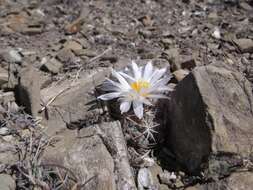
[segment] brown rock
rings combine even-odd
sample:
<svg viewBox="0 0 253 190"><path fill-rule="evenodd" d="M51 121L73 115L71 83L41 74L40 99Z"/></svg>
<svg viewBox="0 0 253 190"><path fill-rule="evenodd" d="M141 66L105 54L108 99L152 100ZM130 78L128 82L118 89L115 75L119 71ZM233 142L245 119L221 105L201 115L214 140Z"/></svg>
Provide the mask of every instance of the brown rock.
<svg viewBox="0 0 253 190"><path fill-rule="evenodd" d="M64 43L64 47L65 49L69 49L74 51L77 50L81 50L82 49L82 45L76 41L70 40L72 41L66 41L68 42Z"/></svg>
<svg viewBox="0 0 253 190"><path fill-rule="evenodd" d="M152 26L153 24L152 18L148 15L146 15L138 19L143 23L144 26Z"/></svg>
<svg viewBox="0 0 253 190"><path fill-rule="evenodd" d="M186 57L182 58L180 65L182 69L186 69L191 70L196 67L196 64L195 59L191 56L184 56Z"/></svg>
<svg viewBox="0 0 253 190"><path fill-rule="evenodd" d="M166 57L171 64L171 67L172 71L175 71L181 68L180 61L179 63L180 58L179 49L177 48L173 48L166 50L164 53Z"/></svg>
<svg viewBox="0 0 253 190"><path fill-rule="evenodd" d="M243 53L253 53L253 41L252 39L248 39L247 38L243 39L237 39L233 41L238 45L238 46Z"/></svg>
<svg viewBox="0 0 253 190"><path fill-rule="evenodd" d="M170 127L168 139L168 145L172 148L175 153L177 158L188 170L192 172L199 168L201 163L209 156L210 152L216 153L223 152L239 154L246 156L250 154L251 148L253 144L253 132L252 128L253 124L253 97L250 84L241 74L231 70L220 67L211 66L206 66L198 67L184 79L179 83L171 98L170 113Z"/></svg>
<svg viewBox="0 0 253 190"><path fill-rule="evenodd" d="M84 19L83 18L79 18L70 23L66 25L65 29L65 33L68 34L75 34L81 30L81 27L84 22Z"/></svg>
<svg viewBox="0 0 253 190"><path fill-rule="evenodd" d="M208 189L217 190L222 190L220 189L229 190L252 190L253 178L253 174L250 172L242 172L240 173L234 173L230 176L222 180L201 185L197 185L190 187L188 187L184 190L210 190Z"/></svg>
<svg viewBox="0 0 253 190"><path fill-rule="evenodd" d="M31 66L27 66L29 67L22 71L21 70L20 76L19 83L15 88L15 94L18 104L23 106L25 107L25 111L29 114L31 114L34 116L36 116L40 108L40 84L39 75L37 71Z"/></svg>
<svg viewBox="0 0 253 190"><path fill-rule="evenodd" d="M4 68L3 70L0 66L0 89L3 87L1 86L5 84L8 83L8 73Z"/></svg>
<svg viewBox="0 0 253 190"><path fill-rule="evenodd" d="M178 82L184 79L189 73L189 71L188 70L180 69L175 71L174 70L173 74L176 79Z"/></svg>

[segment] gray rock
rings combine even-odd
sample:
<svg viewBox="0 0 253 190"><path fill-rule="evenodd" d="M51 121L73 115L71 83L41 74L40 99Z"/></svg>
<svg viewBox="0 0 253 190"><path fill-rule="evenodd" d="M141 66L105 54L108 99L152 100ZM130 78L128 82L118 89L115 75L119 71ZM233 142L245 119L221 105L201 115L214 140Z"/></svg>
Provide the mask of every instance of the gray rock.
<svg viewBox="0 0 253 190"><path fill-rule="evenodd" d="M4 69L0 67L0 90L2 86L3 85L5 84L8 83L8 72Z"/></svg>
<svg viewBox="0 0 253 190"><path fill-rule="evenodd" d="M0 178L1 190L14 190L16 189L16 185L15 181L10 175L4 174L0 174Z"/></svg>
<svg viewBox="0 0 253 190"><path fill-rule="evenodd" d="M2 169L3 169L8 165L14 164L18 162L19 159L17 154L16 153L15 145L11 143L13 143L13 141L9 142L6 142L4 139L0 138L0 170L2 173Z"/></svg>
<svg viewBox="0 0 253 190"><path fill-rule="evenodd" d="M99 114L100 108L96 109L96 101L94 101L95 97L91 95L93 90L95 86L102 83L107 75L108 75L110 71L109 67L105 69L98 69L91 73L81 73L80 76L81 78L74 81L64 81L60 84L52 84L49 88L44 88L41 92L41 97L42 101L46 104L54 99L47 107L44 113L48 113L48 116L43 114L43 120L42 122L44 126L47 126L46 133L49 135L53 135L57 132L62 130L66 128L66 123L68 124L80 121L81 120L88 120L95 121ZM50 108L57 107L57 110Z"/></svg>
<svg viewBox="0 0 253 190"><path fill-rule="evenodd" d="M9 50L2 50L1 53L6 62L20 63L22 62L22 58L20 54L17 50L11 49Z"/></svg>
<svg viewBox="0 0 253 190"><path fill-rule="evenodd" d="M40 78L38 73L32 66L28 66L27 68L22 71L21 70L19 82L15 89L15 93L17 100L18 104L24 106L27 113L32 115L35 116L37 115L40 108Z"/></svg>
<svg viewBox="0 0 253 190"><path fill-rule="evenodd" d="M217 190L222 190L220 189L229 190L252 190L253 178L253 174L250 172L242 172L238 173L234 173L230 176L222 180L205 184L201 185L197 185L190 187L188 187L184 190L210 190L208 189Z"/></svg>
<svg viewBox="0 0 253 190"><path fill-rule="evenodd" d="M171 68L173 72L174 71L177 70L181 68L180 61L179 62L180 58L179 49L177 48L172 48L170 49L165 51L164 53L166 57L171 64Z"/></svg>
<svg viewBox="0 0 253 190"><path fill-rule="evenodd" d="M138 180L138 189L141 190L146 188L150 188L153 184L152 174L151 173L149 169L145 168L141 168L138 173L137 182Z"/></svg>
<svg viewBox="0 0 253 190"><path fill-rule="evenodd" d="M62 48L64 49L62 49L57 53L56 58L63 63L69 63L73 62L73 61L75 58L74 54L72 53L70 49Z"/></svg>
<svg viewBox="0 0 253 190"><path fill-rule="evenodd" d="M246 156L250 154L251 148L253 144L253 132L252 128L253 124L253 98L250 83L239 73L226 68L211 66L207 66L197 67L193 72L180 82L172 95L169 111L170 124L168 140L168 145L172 148L175 153L177 158L188 170L192 172L199 168L203 160L207 159L210 153L216 153L225 152L239 154Z"/></svg>
<svg viewBox="0 0 253 190"><path fill-rule="evenodd" d="M99 128L98 133L99 133L110 152L114 159L115 167L115 172L117 176L118 180L117 181L117 189L128 190L128 189L133 190L137 189L136 188L133 175L130 166L128 158L128 153L126 144L124 136L119 122L113 122L109 123L104 123L99 126Z"/></svg>
<svg viewBox="0 0 253 190"><path fill-rule="evenodd" d="M53 74L58 74L63 66L63 64L61 62L54 58L53 58L48 61L46 60L42 62L44 62L42 66L39 68L43 71L49 72Z"/></svg>
<svg viewBox="0 0 253 190"><path fill-rule="evenodd" d="M64 158L64 165L68 168L70 168L78 174L79 180L84 183L91 177L95 176L94 180L93 180L84 187L90 189L98 190L102 189L107 190L116 190L116 187L114 175L114 163L112 158L106 147L101 139L98 135L93 135L90 137L84 137L90 134L94 134L95 132L94 128L90 128L82 129L79 134L79 136L72 146L68 149L67 154Z"/></svg>
<svg viewBox="0 0 253 190"><path fill-rule="evenodd" d="M240 2L239 4L240 8L241 8L247 11L252 11L253 9L252 5L251 7L247 2Z"/></svg>
<svg viewBox="0 0 253 190"><path fill-rule="evenodd" d="M49 147L42 162L49 164L55 164L62 165L67 168L72 170L79 180L79 183L84 183L93 176L95 176L90 182L85 185L85 189L91 189L98 190L103 189L107 190L126 189L136 189L128 161L127 152L125 141L122 131L121 126L119 122L107 122L81 129L78 133L77 137L74 131L64 130L58 133L58 136L62 136L64 137L53 146L55 147ZM133 182L134 186L131 186Z"/></svg>
<svg viewBox="0 0 253 190"><path fill-rule="evenodd" d="M0 135L5 135L9 134L10 130L6 127L1 127L0 130Z"/></svg>
<svg viewBox="0 0 253 190"><path fill-rule="evenodd" d="M237 39L233 41L238 45L238 46L243 53L253 53L253 40L251 39L244 38L242 39Z"/></svg>

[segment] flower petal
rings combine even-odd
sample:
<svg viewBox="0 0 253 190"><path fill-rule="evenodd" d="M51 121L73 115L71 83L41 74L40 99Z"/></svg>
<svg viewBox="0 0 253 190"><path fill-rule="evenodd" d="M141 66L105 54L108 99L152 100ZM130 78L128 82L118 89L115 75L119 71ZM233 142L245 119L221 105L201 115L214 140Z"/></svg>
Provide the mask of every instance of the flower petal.
<svg viewBox="0 0 253 190"><path fill-rule="evenodd" d="M146 98L142 97L141 100L143 103L149 106L150 106L154 105Z"/></svg>
<svg viewBox="0 0 253 190"><path fill-rule="evenodd" d="M165 77L163 78L158 80L154 83L150 84L152 85L150 89L148 89L148 92L150 92L154 90L154 91L158 88L166 87L166 86L170 79L169 77Z"/></svg>
<svg viewBox="0 0 253 190"><path fill-rule="evenodd" d="M121 94L121 92L114 92L110 93L104 94L98 97L98 99L107 100L112 100L110 99L118 98Z"/></svg>
<svg viewBox="0 0 253 190"><path fill-rule="evenodd" d="M144 69L143 79L144 78L146 80L152 76L153 68L151 61L149 61L146 65Z"/></svg>
<svg viewBox="0 0 253 190"><path fill-rule="evenodd" d="M123 72L118 72L118 73L127 79L131 80L131 82L134 82L135 80L133 77Z"/></svg>
<svg viewBox="0 0 253 190"><path fill-rule="evenodd" d="M140 119L143 117L143 103L139 101L133 101L133 107L135 115Z"/></svg>
<svg viewBox="0 0 253 190"><path fill-rule="evenodd" d="M161 94L150 94L146 97L153 99L169 99L168 96Z"/></svg>
<svg viewBox="0 0 253 190"><path fill-rule="evenodd" d="M129 89L130 87L130 86L127 81L126 81L124 77L122 77L119 73L114 70L112 70L112 75L117 78L120 83L121 85L122 83L122 87L125 89Z"/></svg>
<svg viewBox="0 0 253 190"><path fill-rule="evenodd" d="M132 67L135 80L139 80L141 77L141 73L140 69L135 62L136 61L132 61Z"/></svg>
<svg viewBox="0 0 253 190"><path fill-rule="evenodd" d="M151 93L154 92L160 92L169 91L173 91L173 89L171 87L167 86L162 86L164 87L160 87L153 89Z"/></svg>
<svg viewBox="0 0 253 190"><path fill-rule="evenodd" d="M123 113L128 112L131 106L131 102L127 101L125 101L121 103L120 106L121 113Z"/></svg>
<svg viewBox="0 0 253 190"><path fill-rule="evenodd" d="M162 68L164 69L158 69L153 73L151 77L151 81L149 82L154 83L158 80L165 74L166 70L166 68Z"/></svg>
<svg viewBox="0 0 253 190"><path fill-rule="evenodd" d="M119 90L123 88L123 86L119 83L107 78L106 79L102 86L103 86L103 89L107 91L116 91L115 89Z"/></svg>

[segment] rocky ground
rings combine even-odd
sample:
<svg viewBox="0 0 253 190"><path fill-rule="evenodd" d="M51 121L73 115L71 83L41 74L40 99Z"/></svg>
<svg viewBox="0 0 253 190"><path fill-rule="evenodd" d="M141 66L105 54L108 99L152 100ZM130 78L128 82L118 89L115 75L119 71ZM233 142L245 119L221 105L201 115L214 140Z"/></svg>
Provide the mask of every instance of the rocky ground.
<svg viewBox="0 0 253 190"><path fill-rule="evenodd" d="M70 190L87 189L102 190L131 189L168 190L175 189L198 190L251 190L253 186L253 99L252 91L253 83L253 0L180 0L176 1L148 0L26 0L0 0L0 190L17 189ZM168 85L175 90L168 94L170 100L160 100L152 110L144 119L144 124L155 125L158 132L153 139L141 134L139 122L127 117L123 117L118 114L117 105L98 101L96 97L102 92L99 87L110 73L110 68L121 69L127 66L131 60L135 60L141 65L151 60L156 67L166 67L174 75Z"/></svg>

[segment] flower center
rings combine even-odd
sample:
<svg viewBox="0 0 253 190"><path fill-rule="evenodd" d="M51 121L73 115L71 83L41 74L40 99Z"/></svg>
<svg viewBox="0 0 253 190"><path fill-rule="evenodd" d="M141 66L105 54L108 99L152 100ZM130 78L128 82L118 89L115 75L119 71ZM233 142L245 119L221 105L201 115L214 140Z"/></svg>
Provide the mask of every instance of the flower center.
<svg viewBox="0 0 253 190"><path fill-rule="evenodd" d="M131 84L131 88L137 92L138 93L140 93L141 89L145 88L146 89L150 87L150 83L146 81L140 80L137 81L132 83Z"/></svg>

